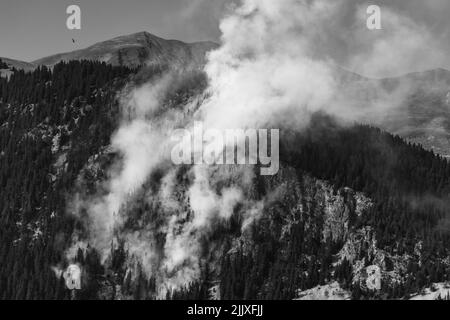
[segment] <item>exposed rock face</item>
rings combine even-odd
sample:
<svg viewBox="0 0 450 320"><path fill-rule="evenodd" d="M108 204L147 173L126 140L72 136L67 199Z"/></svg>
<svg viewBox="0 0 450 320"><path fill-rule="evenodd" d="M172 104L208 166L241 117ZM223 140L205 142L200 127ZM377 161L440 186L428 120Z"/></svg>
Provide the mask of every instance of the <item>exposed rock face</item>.
<svg viewBox="0 0 450 320"><path fill-rule="evenodd" d="M371 227L364 227L350 233L344 245L337 256L336 266L347 260L352 265L353 271L353 285L359 286L363 292L376 292L382 290L382 283L389 288L404 282L407 276L408 264L412 262L416 262L420 265L420 242L416 246L415 254L413 256L406 254L392 254L381 249L377 246L376 235Z"/></svg>
<svg viewBox="0 0 450 320"><path fill-rule="evenodd" d="M268 185L270 190L277 190L276 200L283 204L282 211L272 202L271 207L263 209L264 222L269 219L271 236L279 243L280 249L277 254L279 260L289 261L289 248L292 244L292 237L300 228L304 234L304 242L309 244L304 249L304 253L299 263L306 266L315 258L314 248L309 247L312 242L319 241L323 247L327 243L345 243L346 248L342 250L350 257L360 257L358 256L366 242L362 241L367 237L367 241L373 243L372 254L377 253L375 236L372 232L370 238L365 232L355 233L352 225L355 219L365 213L372 205L372 201L363 194L348 188L335 189L330 183L317 179L305 174L301 176L295 173L294 169L283 167L278 175L269 179ZM299 291L298 295L300 299L349 299L351 294L340 288L338 282L320 286L304 292ZM252 257L258 244L252 238L251 233L244 233L239 237L232 240L232 248L227 254L233 259L239 259L239 254ZM367 281L371 286L380 287L380 280L371 274ZM373 267L370 272L374 270L377 276L377 268ZM370 234L370 227L366 232ZM352 258L352 262L358 262ZM305 275L309 272L305 270Z"/></svg>
<svg viewBox="0 0 450 320"><path fill-rule="evenodd" d="M329 186L323 183L323 193L325 200L325 218L323 232L325 242L329 237L334 241L340 241L346 239L348 235L350 220L360 215L372 205L371 201L361 193L355 192L350 188L340 189L336 193L332 192L330 194Z"/></svg>
<svg viewBox="0 0 450 320"><path fill-rule="evenodd" d="M292 207L286 217L286 223L285 228L299 221L305 221L308 228L316 229L315 231L321 230L322 236L322 241L325 242L329 239L336 241L341 241L347 238L352 219L359 216L372 205L371 200L360 193L348 188L337 189L327 182L305 175L299 179L292 168L282 168L279 174L273 178L271 188L280 190L280 196Z"/></svg>

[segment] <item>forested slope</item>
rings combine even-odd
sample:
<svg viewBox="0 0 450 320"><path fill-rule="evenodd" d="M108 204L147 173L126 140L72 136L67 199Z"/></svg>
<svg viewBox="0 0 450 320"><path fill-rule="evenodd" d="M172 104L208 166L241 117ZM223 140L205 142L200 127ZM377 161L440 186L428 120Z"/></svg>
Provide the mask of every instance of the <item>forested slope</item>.
<svg viewBox="0 0 450 320"><path fill-rule="evenodd" d="M91 155L107 144L116 125L118 109L115 92L123 85L126 78L134 71L124 67L113 67L103 63L83 61L57 64L53 70L41 67L32 72L17 71L7 80L0 77L0 297L4 299L45 299L66 298L70 296L63 282L59 281L52 269L61 259L72 232L74 220L66 214L66 199L80 170Z"/></svg>
<svg viewBox="0 0 450 320"><path fill-rule="evenodd" d="M185 290L167 293L167 298L278 299L294 299L304 290L336 282L354 298L403 298L435 283L448 281L450 276L449 227L450 164L443 158L377 128L359 125L342 127L326 115L316 115L308 128L282 130L281 169L276 177L254 176L244 191L247 198L253 201L264 201L259 219L246 228L242 228L242 208L237 208L228 223L215 225L211 233L202 238L201 280L186 286ZM115 155L107 150L120 117L118 93L128 82L142 82L162 70L138 71L123 67L114 67L98 62L77 61L57 64L52 70L41 67L32 72L15 71L9 79L0 79L0 299L66 299L120 298L151 299L159 297L155 284L162 279L147 277L139 270L130 270L126 239L117 239L118 246L112 245L110 259L102 264L96 250L79 251L76 260L84 269L84 289L73 295L66 287L53 267L67 263L64 252L70 245L73 231L83 232L83 223L67 211L75 189L87 193L104 179ZM147 204L149 191L158 190L162 173L156 172L123 210L129 219L126 228L142 227L141 221L156 225L165 213L154 198L154 207ZM198 74L180 81L186 83L177 87L181 93L167 101L167 108L175 108L206 85L204 76ZM186 166L177 170L177 196L186 201L188 187L192 182ZM155 244L164 246L164 235L155 234ZM236 181L218 181L221 186L241 181L236 177Z"/></svg>

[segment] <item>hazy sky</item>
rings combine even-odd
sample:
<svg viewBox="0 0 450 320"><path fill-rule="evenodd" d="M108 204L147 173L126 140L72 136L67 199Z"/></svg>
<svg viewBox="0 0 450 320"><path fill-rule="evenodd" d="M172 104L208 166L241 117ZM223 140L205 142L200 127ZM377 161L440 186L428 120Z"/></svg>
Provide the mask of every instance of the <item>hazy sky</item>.
<svg viewBox="0 0 450 320"><path fill-rule="evenodd" d="M219 41L220 37L219 25L220 19L226 12L226 6L233 0L31 0L0 0L0 56L29 61L51 54L83 48L96 42L109 39L116 36L142 31L148 31L162 37L187 41L211 40ZM450 0L374 0L369 3L389 6L419 23L423 24L441 41L450 43ZM78 4L82 11L82 31L71 31L66 28L66 7L72 4ZM357 4L366 3L368 1L353 0L344 1L349 11ZM74 44L71 42L73 37L78 41ZM352 25L352 21L342 23ZM335 49L345 51L345 47Z"/></svg>

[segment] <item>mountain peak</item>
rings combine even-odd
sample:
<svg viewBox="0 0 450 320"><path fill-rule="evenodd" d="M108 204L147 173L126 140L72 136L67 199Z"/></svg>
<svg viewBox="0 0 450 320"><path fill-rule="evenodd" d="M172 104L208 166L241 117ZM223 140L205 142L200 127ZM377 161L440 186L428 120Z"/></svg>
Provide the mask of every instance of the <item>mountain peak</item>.
<svg viewBox="0 0 450 320"><path fill-rule="evenodd" d="M164 40L164 39L157 36L146 31L140 31L142 32L137 32L132 34L124 35L116 37L110 40L105 41L105 42L110 41L143 41L154 40L171 41L169 40Z"/></svg>

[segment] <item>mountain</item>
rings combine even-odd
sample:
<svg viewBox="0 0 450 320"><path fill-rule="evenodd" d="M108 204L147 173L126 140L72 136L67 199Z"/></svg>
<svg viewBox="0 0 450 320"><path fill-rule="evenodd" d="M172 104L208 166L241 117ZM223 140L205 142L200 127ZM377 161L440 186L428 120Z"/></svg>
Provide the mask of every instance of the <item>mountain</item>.
<svg viewBox="0 0 450 320"><path fill-rule="evenodd" d="M280 150L280 171L277 176L265 177L251 173L258 168L213 167L209 170L211 189L223 192L237 185L243 190L244 201L231 212L230 220L218 220L200 236L194 255L200 255L197 281L164 297L176 299L199 298L247 299L406 298L449 281L450 270L448 198L450 191L450 163L432 153L377 128L359 125L343 127L327 116L316 115L306 130L293 132L283 131ZM192 218L189 199L193 179L190 167L163 165L132 195L117 215L126 221L114 228L114 241L108 242L108 258L104 259L91 243L74 251L69 262L67 254L74 241L83 241L90 228L81 200L102 192L111 171L122 157L110 149L111 137L121 123L120 91L142 76L136 70L89 61L73 61L0 81L0 258L0 299L143 299L160 297L158 289L173 273L161 266L171 239L166 223L177 220L173 235L177 235ZM196 89L183 85L174 89L159 112L171 112L202 92L201 81L196 81ZM61 273L72 263L77 263L84 271L82 291L72 292L66 288ZM150 259L139 261L139 253L150 249L155 253ZM173 170L174 188L167 188L166 176ZM144 261L154 265L154 273L149 278ZM68 214L79 209L80 215ZM188 227L187 244L191 234ZM77 201L71 202L75 192Z"/></svg>
<svg viewBox="0 0 450 320"><path fill-rule="evenodd" d="M385 119L379 124L391 132L398 134L412 142L419 143L427 149L431 150L446 157L450 157L450 71L442 69L437 69L429 71L418 73L409 74L401 78L383 80L384 84L394 88L405 87L409 87L409 92L407 92L405 101L397 108L388 113Z"/></svg>
<svg viewBox="0 0 450 320"><path fill-rule="evenodd" d="M28 62L16 60L8 58L0 57L0 61L1 60L9 66L9 68L12 68L21 69L25 71L31 71L35 69L36 65L33 64Z"/></svg>
<svg viewBox="0 0 450 320"><path fill-rule="evenodd" d="M145 65L169 65L179 67L191 66L195 68L201 67L205 62L205 54L209 51L217 47L217 43L209 42L186 43L176 40L166 40L146 32L141 32L133 34L119 37L106 41L95 44L85 49L75 51L66 53L57 54L34 61L33 64L40 65L52 66L61 61L78 60L96 60L114 65L124 65L134 67Z"/></svg>
<svg viewBox="0 0 450 320"><path fill-rule="evenodd" d="M12 74L12 70L13 68L17 69L21 69L25 71L31 71L35 69L35 65L31 63L26 62L2 57L0 57L0 77L8 77Z"/></svg>
<svg viewBox="0 0 450 320"><path fill-rule="evenodd" d="M392 133L400 135L411 142L418 143L426 148L446 157L450 157L450 71L443 69L436 69L423 72L417 72L393 78L377 79L370 79L347 72L341 71L339 80L342 86L343 96L351 95L356 98L354 102L360 106L375 105L382 106L381 110L378 106L373 110L367 110L365 122L378 126Z"/></svg>
<svg viewBox="0 0 450 320"><path fill-rule="evenodd" d="M105 232L106 252L96 246L98 239L89 237L92 225L84 200L104 196L111 172L122 165L122 156L111 148L111 138L126 118L132 117L132 109L124 110L121 101L137 84L158 74L157 69L139 70L120 65L136 66L149 59L149 64L201 65L207 45L203 43L191 45L159 39L146 32L114 39L74 53L47 58L52 68L39 68L0 81L0 299L161 299L161 289L169 282L185 280L184 275L195 274L192 282L185 282L162 297L172 299L358 299L362 298L391 299L428 296L434 299L448 294L447 283L450 279L450 218L448 214L450 187L450 162L408 141L423 142L424 147L435 150L448 136L450 71L434 70L388 79L368 79L353 73L340 72L343 89L358 93L361 106L378 100L387 103L379 117L368 118L369 125L342 126L335 120L323 114L314 115L309 126L303 129L281 130L280 172L274 177L259 176L255 167L223 166L207 168L207 194L217 194L218 206L238 188L243 198L222 217L222 211L209 217L214 221L194 239L192 189L196 182L191 166L173 166L166 162L157 167L144 184L128 195L117 215L123 223L116 224L112 233ZM155 123L187 105L195 109L197 99L204 99L205 77L201 72L189 72L168 89L154 118ZM66 288L62 274L73 263L83 270L83 289L74 293ZM167 250L171 248L181 260L176 269L167 269ZM404 139L377 127L400 134ZM74 58L68 63L55 62ZM186 252L184 244L193 245ZM396 103L397 92L402 99Z"/></svg>

